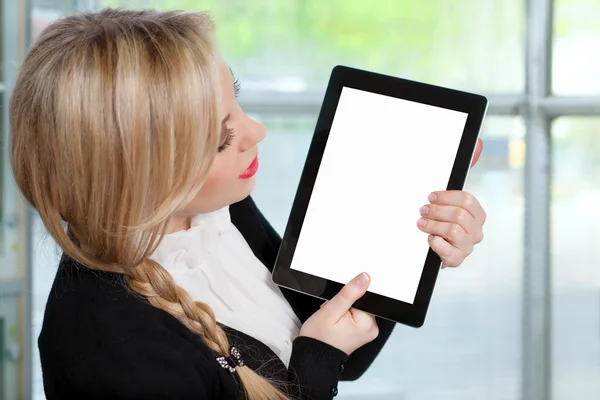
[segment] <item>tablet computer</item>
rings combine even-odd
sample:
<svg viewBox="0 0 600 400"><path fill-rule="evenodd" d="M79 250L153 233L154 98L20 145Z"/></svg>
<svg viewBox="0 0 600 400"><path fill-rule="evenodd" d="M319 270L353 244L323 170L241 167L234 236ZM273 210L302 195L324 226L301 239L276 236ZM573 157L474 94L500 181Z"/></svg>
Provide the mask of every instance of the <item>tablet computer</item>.
<svg viewBox="0 0 600 400"><path fill-rule="evenodd" d="M423 326L441 263L440 257L429 248L426 234L416 228L420 207L425 204L430 193L437 190L462 190L467 177L488 102L483 96L338 65L332 71L272 276L277 285L326 300L331 299L344 285L361 272L369 272L371 279L369 290L353 307L393 321L415 327Z"/></svg>

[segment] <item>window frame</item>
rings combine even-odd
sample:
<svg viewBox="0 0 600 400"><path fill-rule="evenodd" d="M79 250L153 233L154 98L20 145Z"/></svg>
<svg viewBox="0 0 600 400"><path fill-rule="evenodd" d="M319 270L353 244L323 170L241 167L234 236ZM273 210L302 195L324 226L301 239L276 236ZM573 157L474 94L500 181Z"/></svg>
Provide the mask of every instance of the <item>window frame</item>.
<svg viewBox="0 0 600 400"><path fill-rule="evenodd" d="M507 94L487 93L489 101L488 116L521 116L525 123L526 158L524 173L525 212L523 265L524 271L522 310L522 345L521 398L529 400L546 400L552 398L552 333L551 329L552 301L550 250L551 160L552 139L550 127L554 119L563 116L600 116L600 96L553 96L551 84L554 10L554 0L522 0L525 7L525 89L523 93ZM241 106L249 113L288 115L318 114L324 93L320 92L286 93L267 91L245 91L240 99ZM0 294L5 290L23 293L26 298L24 311L26 343L25 355L25 398L31 398L32 387L32 353L31 322L33 295L31 290L32 260L32 218L26 217L24 221L25 229L25 247L28 253L25 258L26 278L24 282L0 283ZM25 27L30 24L31 0L20 2L4 1L4 19L2 29L8 29L19 20ZM70 0L73 9L93 9L101 0ZM9 52L23 53L28 47L31 38L27 37L16 50L12 45L5 49L5 61L15 54ZM6 92L11 86L13 76L9 76L0 88L0 93ZM8 138L8 128L4 127L4 138Z"/></svg>
<svg viewBox="0 0 600 400"><path fill-rule="evenodd" d="M18 72L15 61L21 62L29 45L30 19L30 0L0 2L1 12L0 28L2 41L2 53L0 69L3 73L0 77L0 101L4 124L0 128L2 138L0 147L2 168L1 190L2 214L0 230L7 233L0 243L4 247L0 253L0 259L9 256L7 239L21 244L18 249L16 259L17 263L15 276L5 279L0 279L0 296L18 297L18 328L21 333L18 337L18 343L22 350L22 356L19 360L19 379L17 383L17 395L21 398L32 398L32 361L33 357L32 318L32 265L31 261L32 241L30 228L31 210L19 195L9 162L9 139L9 111L10 94Z"/></svg>

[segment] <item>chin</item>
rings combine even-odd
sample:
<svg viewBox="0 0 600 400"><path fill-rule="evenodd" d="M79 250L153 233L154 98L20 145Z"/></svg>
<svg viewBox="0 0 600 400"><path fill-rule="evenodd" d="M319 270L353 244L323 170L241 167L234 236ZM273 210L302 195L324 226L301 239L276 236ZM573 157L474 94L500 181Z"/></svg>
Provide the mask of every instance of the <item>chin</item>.
<svg viewBox="0 0 600 400"><path fill-rule="evenodd" d="M249 196L252 192L255 186L256 176L247 179L241 180L239 188L236 192L236 197L232 204L243 200Z"/></svg>

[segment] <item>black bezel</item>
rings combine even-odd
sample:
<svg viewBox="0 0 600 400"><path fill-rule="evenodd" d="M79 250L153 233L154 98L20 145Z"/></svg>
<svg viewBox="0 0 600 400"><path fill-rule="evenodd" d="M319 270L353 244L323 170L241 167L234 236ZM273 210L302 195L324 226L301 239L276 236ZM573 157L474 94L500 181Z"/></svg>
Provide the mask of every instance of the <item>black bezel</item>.
<svg viewBox="0 0 600 400"><path fill-rule="evenodd" d="M467 177L481 127L487 108L488 101L484 96L436 86L343 66L336 66L332 71L311 143L274 268L272 278L277 285L326 300L330 299L343 288L343 284L291 269L290 266L309 202L343 87L347 87L467 113L468 115L463 134L447 187L448 190L462 190ZM429 248L423 271L413 304L407 303L370 292L357 301L354 307L387 319L413 327L423 326L441 263L440 257Z"/></svg>

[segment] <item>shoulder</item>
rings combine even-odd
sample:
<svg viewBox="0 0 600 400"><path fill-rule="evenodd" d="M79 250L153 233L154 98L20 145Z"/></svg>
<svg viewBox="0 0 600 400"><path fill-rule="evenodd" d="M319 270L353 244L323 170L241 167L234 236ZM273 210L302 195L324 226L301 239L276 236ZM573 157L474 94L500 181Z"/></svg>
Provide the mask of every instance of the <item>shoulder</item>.
<svg viewBox="0 0 600 400"><path fill-rule="evenodd" d="M96 350L98 346L116 342L122 342L138 338L142 333L144 337L158 334L162 331L177 333L183 330L183 326L175 319L168 314L151 306L146 300L129 291L120 275L93 271L63 255L47 302L39 342L42 353L49 349L60 348L68 351L58 358L67 359ZM68 354L71 348L76 354Z"/></svg>
<svg viewBox="0 0 600 400"><path fill-rule="evenodd" d="M118 275L94 272L68 259L63 259L49 297L39 342L40 356L48 399L65 397L98 398L183 398L187 396L199 398L211 397L218 386L222 374L211 350L176 319L164 311L154 308L143 299L129 292Z"/></svg>

